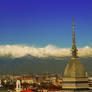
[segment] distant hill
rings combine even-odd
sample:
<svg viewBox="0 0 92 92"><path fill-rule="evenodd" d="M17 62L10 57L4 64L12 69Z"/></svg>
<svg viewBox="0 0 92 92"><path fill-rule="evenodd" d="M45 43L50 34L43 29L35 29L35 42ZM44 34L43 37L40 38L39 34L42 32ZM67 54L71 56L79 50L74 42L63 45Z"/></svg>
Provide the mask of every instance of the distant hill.
<svg viewBox="0 0 92 92"><path fill-rule="evenodd" d="M69 57L63 57L59 58L55 57L50 57L50 56L46 58L47 57L43 58L40 58L29 55L23 56L25 57L17 58L13 58L12 55L7 55L5 56L0 56L0 71L1 75L3 72L3 74L14 73L38 73L53 72L57 72L59 73L64 71L64 68L66 64L69 60ZM92 72L92 58L90 57L83 57L81 58L80 59L82 63L83 63L86 70L90 73Z"/></svg>

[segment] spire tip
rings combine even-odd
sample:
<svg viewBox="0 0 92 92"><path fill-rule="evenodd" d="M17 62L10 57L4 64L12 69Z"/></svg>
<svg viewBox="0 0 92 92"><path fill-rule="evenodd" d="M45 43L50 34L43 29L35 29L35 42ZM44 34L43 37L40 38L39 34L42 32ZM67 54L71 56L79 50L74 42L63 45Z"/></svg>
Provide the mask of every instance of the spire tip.
<svg viewBox="0 0 92 92"><path fill-rule="evenodd" d="M77 51L78 51L76 47L75 35L75 31L74 22L74 16L73 19L73 37L72 50L72 55L73 57L77 57Z"/></svg>

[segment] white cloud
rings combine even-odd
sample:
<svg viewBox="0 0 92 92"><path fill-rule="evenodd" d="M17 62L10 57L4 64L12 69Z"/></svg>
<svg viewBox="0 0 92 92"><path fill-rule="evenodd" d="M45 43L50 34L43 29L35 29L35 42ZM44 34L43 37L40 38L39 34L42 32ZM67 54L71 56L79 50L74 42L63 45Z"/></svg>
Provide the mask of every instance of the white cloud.
<svg viewBox="0 0 92 92"><path fill-rule="evenodd" d="M0 48L0 56L2 56L10 54L15 58L20 57L22 57L28 54L29 54L36 57L46 57L51 56L62 57L71 56L71 51L70 50L72 49L68 48L59 48L55 46L51 45L46 46L42 48L37 48L32 46L28 46L16 45L1 45ZM78 55L81 56L87 56L92 57L92 48L87 46L83 48L79 48L78 54L79 53Z"/></svg>
<svg viewBox="0 0 92 92"><path fill-rule="evenodd" d="M92 57L92 48L88 46L87 46L83 48L79 48L79 56L85 56Z"/></svg>

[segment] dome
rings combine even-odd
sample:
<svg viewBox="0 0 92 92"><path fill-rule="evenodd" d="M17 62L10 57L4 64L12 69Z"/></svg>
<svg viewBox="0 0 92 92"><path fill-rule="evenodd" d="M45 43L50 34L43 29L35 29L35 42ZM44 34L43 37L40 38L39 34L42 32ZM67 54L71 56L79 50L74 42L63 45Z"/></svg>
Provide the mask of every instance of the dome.
<svg viewBox="0 0 92 92"><path fill-rule="evenodd" d="M68 63L65 68L64 75L64 77L87 77L87 74L81 62L80 63L80 59L78 57L74 58L76 57L71 57L69 62Z"/></svg>

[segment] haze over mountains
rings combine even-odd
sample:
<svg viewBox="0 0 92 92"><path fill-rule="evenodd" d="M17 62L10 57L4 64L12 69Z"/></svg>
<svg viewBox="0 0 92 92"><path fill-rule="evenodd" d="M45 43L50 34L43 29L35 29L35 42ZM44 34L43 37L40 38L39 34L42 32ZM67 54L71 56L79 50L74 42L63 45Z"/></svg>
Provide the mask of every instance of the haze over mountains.
<svg viewBox="0 0 92 92"><path fill-rule="evenodd" d="M12 45L3 45L1 46L0 47L0 73L6 74L9 73L38 73L55 72L59 72L59 73L63 72L65 65L69 60L69 58L71 55L71 53L70 48L60 48L50 45L47 46L42 48L38 48L31 46ZM79 48L79 54L81 61L84 65L87 71L90 73L92 69L92 48L87 46L83 48Z"/></svg>

